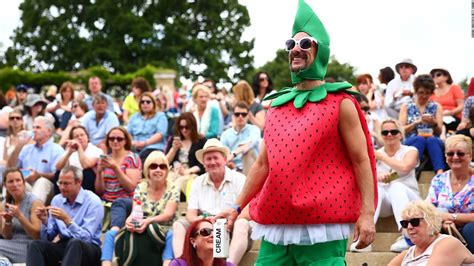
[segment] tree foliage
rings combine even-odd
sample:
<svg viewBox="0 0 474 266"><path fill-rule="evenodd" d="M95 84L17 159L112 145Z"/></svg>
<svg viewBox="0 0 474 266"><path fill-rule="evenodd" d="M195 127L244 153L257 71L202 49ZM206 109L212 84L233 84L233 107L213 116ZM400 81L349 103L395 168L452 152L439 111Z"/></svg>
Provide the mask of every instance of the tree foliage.
<svg viewBox="0 0 474 266"><path fill-rule="evenodd" d="M253 58L249 53L253 48L253 41L241 41L243 30L250 24L247 8L239 4L237 0L63 0L26 0L20 5L22 24L14 32L13 40L14 45L8 49L5 56L8 65L34 71L75 71L97 65L101 65L114 72L122 73L134 71L148 64L163 67L176 69L185 77L195 78L199 75L225 81L244 77L247 71L252 68ZM232 66L234 75L229 76L228 71Z"/></svg>
<svg viewBox="0 0 474 266"><path fill-rule="evenodd" d="M247 76L247 80L252 80L253 75L259 71L264 71L268 73L272 79L275 89L278 90L284 87L291 86L290 69L289 70L288 54L285 50L281 49L276 52L276 56L273 60L266 62L263 66L252 72ZM336 56L331 56L326 77L326 79L337 81L347 81L354 84L355 78L354 74L355 68L347 63L342 64L334 57Z"/></svg>

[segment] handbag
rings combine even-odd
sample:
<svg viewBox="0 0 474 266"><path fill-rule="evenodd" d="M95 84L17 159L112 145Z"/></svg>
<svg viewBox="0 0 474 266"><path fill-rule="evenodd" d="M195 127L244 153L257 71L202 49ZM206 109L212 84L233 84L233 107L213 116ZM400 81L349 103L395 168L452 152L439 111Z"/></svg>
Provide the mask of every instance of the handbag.
<svg viewBox="0 0 474 266"><path fill-rule="evenodd" d="M448 228L447 229L448 234L456 238L461 241L461 243L465 246L467 246L467 242L458 230L454 224L450 224Z"/></svg>

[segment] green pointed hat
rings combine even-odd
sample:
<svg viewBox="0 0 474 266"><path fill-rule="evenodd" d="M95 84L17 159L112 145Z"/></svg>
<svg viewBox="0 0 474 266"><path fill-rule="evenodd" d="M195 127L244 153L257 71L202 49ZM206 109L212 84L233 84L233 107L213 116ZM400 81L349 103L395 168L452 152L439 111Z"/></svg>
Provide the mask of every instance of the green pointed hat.
<svg viewBox="0 0 474 266"><path fill-rule="evenodd" d="M292 36L299 32L304 32L318 41L318 48L317 55L312 65L308 68L297 73L291 72L292 83L296 84L304 80L324 80L327 70L330 54L330 38L324 26L312 9L304 0L299 0L298 8L292 30Z"/></svg>

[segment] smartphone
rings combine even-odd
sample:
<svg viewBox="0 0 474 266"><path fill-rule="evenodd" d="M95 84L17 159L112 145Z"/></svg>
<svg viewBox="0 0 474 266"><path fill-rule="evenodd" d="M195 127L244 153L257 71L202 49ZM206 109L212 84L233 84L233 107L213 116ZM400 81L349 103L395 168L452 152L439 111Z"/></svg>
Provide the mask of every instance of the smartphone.
<svg viewBox="0 0 474 266"><path fill-rule="evenodd" d="M99 157L99 159L103 160L109 157L108 156L107 154L100 154Z"/></svg>
<svg viewBox="0 0 474 266"><path fill-rule="evenodd" d="M400 177L398 173L396 172L391 172L388 179L387 178L386 183L389 183L399 178Z"/></svg>
<svg viewBox="0 0 474 266"><path fill-rule="evenodd" d="M433 116L430 114L425 114L427 113L421 115L423 116L421 117L426 118L430 118Z"/></svg>

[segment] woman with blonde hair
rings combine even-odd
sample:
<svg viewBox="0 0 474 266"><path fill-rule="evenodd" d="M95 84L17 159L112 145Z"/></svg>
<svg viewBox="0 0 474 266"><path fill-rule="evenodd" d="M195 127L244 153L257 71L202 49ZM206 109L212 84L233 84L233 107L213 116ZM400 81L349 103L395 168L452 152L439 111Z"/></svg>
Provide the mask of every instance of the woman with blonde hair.
<svg viewBox="0 0 474 266"><path fill-rule="evenodd" d="M128 252L118 248L117 256L121 262L127 261L129 265L142 265L146 264L155 265L161 265L162 260L170 260L174 257L170 254L171 248L171 235L167 236L167 232L170 228L172 224L177 218L176 214L179 202L179 189L171 182L167 181L167 177L169 172L169 164L165 154L160 151L153 151L147 158L144 164L143 172L144 178L136 188L134 193L132 206L121 210L123 212L127 212L129 215L125 222L125 230L117 238L126 241L132 234L137 239L140 247L128 247ZM103 245L102 256L103 265L111 265L112 256L114 244L114 238L110 236L118 235L119 227L115 227L106 233L106 237ZM135 217L130 212L137 204L141 205L144 215L142 221L134 221ZM162 243L161 245L156 245L149 236L151 232L154 232ZM165 248L164 241L168 246L167 252L164 251ZM132 259L130 254L136 252ZM161 257L156 255L164 253Z"/></svg>
<svg viewBox="0 0 474 266"><path fill-rule="evenodd" d="M403 136L403 128L397 120L390 118L382 121L380 134L384 143L383 147L375 151L378 186L378 203L374 217L374 222L376 222L379 216L387 217L393 214L397 223L401 218L400 214L405 205L411 201L420 199L420 195L418 189L418 185L415 174L415 168L418 162L418 152L416 148L402 144ZM399 224L398 229L404 234L391 247L391 251L396 252L401 252L409 247L407 234ZM351 247L351 251L360 252L365 252L370 251L370 248L359 250L355 248L355 242Z"/></svg>
<svg viewBox="0 0 474 266"><path fill-rule="evenodd" d="M256 101L254 93L251 86L247 81L241 80L232 88L234 95L235 103L242 101L246 103L249 107L249 122L254 125L258 126L263 131L265 115L265 111L260 103Z"/></svg>
<svg viewBox="0 0 474 266"><path fill-rule="evenodd" d="M209 88L201 84L197 84L199 85L194 86L192 93L192 97L195 104L195 110L193 113L196 119L198 127L198 131L208 139L218 137L219 131L219 114L220 110L212 106L209 100L210 92Z"/></svg>
<svg viewBox="0 0 474 266"><path fill-rule="evenodd" d="M401 214L402 220L400 220L400 225L407 230L409 236L414 245L394 258L388 265L391 266L401 265L405 266L412 265L465 265L469 263L474 263L474 256L469 251L459 240L451 236L440 234L441 224L441 218L438 214L437 210L429 202L418 200L409 203L403 210Z"/></svg>
<svg viewBox="0 0 474 266"><path fill-rule="evenodd" d="M474 253L474 180L473 169L469 166L472 159L472 141L469 137L462 135L454 135L447 138L445 145L445 149L446 161L450 168L450 170L436 176L432 179L427 199L429 201L442 212L443 228L447 229L450 225L455 225L467 242L470 251Z"/></svg>

